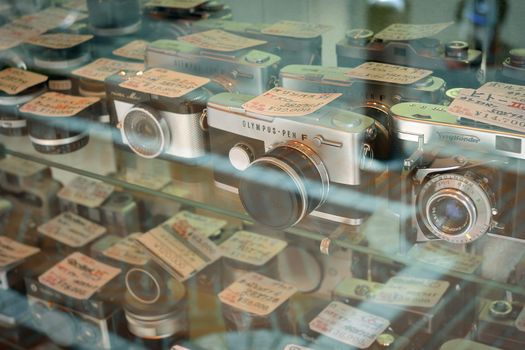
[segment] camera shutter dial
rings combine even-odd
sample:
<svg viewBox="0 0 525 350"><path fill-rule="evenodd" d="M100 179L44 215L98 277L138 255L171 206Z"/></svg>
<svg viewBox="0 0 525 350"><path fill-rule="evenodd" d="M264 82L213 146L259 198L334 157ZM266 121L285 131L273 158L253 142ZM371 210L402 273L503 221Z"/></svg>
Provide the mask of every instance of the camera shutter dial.
<svg viewBox="0 0 525 350"><path fill-rule="evenodd" d="M232 166L236 169L240 171L244 171L251 163L254 159L253 150L249 146L242 143L238 143L231 148L229 152L229 159Z"/></svg>
<svg viewBox="0 0 525 350"><path fill-rule="evenodd" d="M329 188L329 177L326 169L320 157L309 147L297 141L290 141L271 150L267 155L256 160L243 172L239 185L239 196L246 211L251 215L253 219L267 226L277 229L284 229L296 224L308 214L323 204L326 199Z"/></svg>
<svg viewBox="0 0 525 350"><path fill-rule="evenodd" d="M152 108L145 106L135 106L127 112L122 123L123 133L128 144L132 151L145 158L155 158L161 155L165 149L166 145L170 143L170 135L168 126L165 120Z"/></svg>

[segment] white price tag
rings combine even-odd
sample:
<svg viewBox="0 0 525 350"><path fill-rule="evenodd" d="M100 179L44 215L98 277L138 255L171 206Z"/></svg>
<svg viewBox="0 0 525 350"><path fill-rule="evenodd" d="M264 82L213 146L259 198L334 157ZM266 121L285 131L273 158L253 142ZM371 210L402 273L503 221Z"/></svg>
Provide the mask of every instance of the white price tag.
<svg viewBox="0 0 525 350"><path fill-rule="evenodd" d="M129 183L133 184L150 189L157 190L157 191L161 189L168 184L171 180L169 176L165 174L159 173L147 173L138 171L134 169L126 169L125 173L118 177Z"/></svg>
<svg viewBox="0 0 525 350"><path fill-rule="evenodd" d="M412 84L432 74L432 71L423 69L414 68L395 65L376 62L366 62L355 68L349 70L346 75L352 78L377 81L405 85Z"/></svg>
<svg viewBox="0 0 525 350"><path fill-rule="evenodd" d="M197 214L186 211L181 211L168 221L175 231L179 232L180 235L185 235L191 232L198 232L204 236L209 237L215 235L220 232L220 230L226 226L228 222L224 220Z"/></svg>
<svg viewBox="0 0 525 350"><path fill-rule="evenodd" d="M42 33L52 29L79 21L87 18L87 14L76 12L71 12L70 10L56 7L50 7L46 9L29 15L21 17L12 23L19 23L34 28Z"/></svg>
<svg viewBox="0 0 525 350"><path fill-rule="evenodd" d="M191 196L192 192L187 188L186 183L182 182L174 181L172 179L172 183L163 188L161 191L176 197L187 198Z"/></svg>
<svg viewBox="0 0 525 350"><path fill-rule="evenodd" d="M238 231L226 241L220 245L223 256L232 259L257 266L262 266L278 254L287 246L287 242L277 239L251 232L245 231Z"/></svg>
<svg viewBox="0 0 525 350"><path fill-rule="evenodd" d="M396 23L389 26L375 35L375 38L380 39L386 41L399 41L412 40L429 37L436 35L454 23L452 22L445 22L447 23L425 24L412 24Z"/></svg>
<svg viewBox="0 0 525 350"><path fill-rule="evenodd" d="M471 274L477 270L483 261L483 257L478 255L458 251L447 246L439 242L428 242L415 245L410 249L409 254L412 258L424 263L440 267L447 270Z"/></svg>
<svg viewBox="0 0 525 350"><path fill-rule="evenodd" d="M333 293L339 297L349 298L363 301L366 300L373 299L377 291L384 287L384 284L356 278L351 277L347 277L337 285Z"/></svg>
<svg viewBox="0 0 525 350"><path fill-rule="evenodd" d="M295 91L283 88L277 87L243 104L243 108L247 111L269 116L292 117L304 116L312 113L327 105L342 95L339 93L310 93Z"/></svg>
<svg viewBox="0 0 525 350"><path fill-rule="evenodd" d="M290 285L283 282L272 279L256 273L247 273L240 278L217 295L221 302L236 308L245 312L251 313L262 317L267 316L288 300L290 297L296 293L297 289Z"/></svg>
<svg viewBox="0 0 525 350"><path fill-rule="evenodd" d="M525 332L525 307L524 307L518 316L515 321L515 325L517 329L523 332Z"/></svg>
<svg viewBox="0 0 525 350"><path fill-rule="evenodd" d="M24 42L38 46L54 49L67 49L81 44L92 39L94 35L81 35L61 33L55 33L51 34L45 34L35 37L29 39Z"/></svg>
<svg viewBox="0 0 525 350"><path fill-rule="evenodd" d="M114 55L126 58L137 60L144 61L145 57L146 48L149 42L142 40L134 40L123 46L113 51Z"/></svg>
<svg viewBox="0 0 525 350"><path fill-rule="evenodd" d="M135 240L142 235L139 233L134 233L118 241L114 244L103 251L103 255L116 260L129 264L138 266L142 266L146 264L149 260L149 256L142 245Z"/></svg>
<svg viewBox="0 0 525 350"><path fill-rule="evenodd" d="M80 248L91 242L102 235L106 232L105 228L79 216L70 212L64 212L46 223L38 227L38 232L55 240L74 248Z"/></svg>
<svg viewBox="0 0 525 350"><path fill-rule="evenodd" d="M144 72L143 74L132 77L119 84L121 85L118 86L137 91L172 98L177 98L185 95L209 83L210 79L169 70L162 68L154 68Z"/></svg>
<svg viewBox="0 0 525 350"><path fill-rule="evenodd" d="M30 177L46 170L47 166L19 158L13 157L8 157L0 160L0 171L18 176L18 177L23 178Z"/></svg>
<svg viewBox="0 0 525 350"><path fill-rule="evenodd" d="M63 294L77 299L84 300L88 299L120 273L121 270L99 262L79 252L75 252L70 255L47 271L38 278L39 282L52 289Z"/></svg>
<svg viewBox="0 0 525 350"><path fill-rule="evenodd" d="M40 30L24 24L22 23L8 23L0 28L0 51L7 50L15 47L22 43L26 40L35 36L37 36L45 32L47 30Z"/></svg>
<svg viewBox="0 0 525 350"><path fill-rule="evenodd" d="M447 110L451 114L508 129L523 133L525 132L525 101L515 99L496 94L480 92L472 89L463 89L450 105Z"/></svg>
<svg viewBox="0 0 525 350"><path fill-rule="evenodd" d="M75 96L54 92L46 92L20 107L20 111L24 113L29 113L40 116L49 117L69 117L74 116L101 100L97 97L83 97Z"/></svg>
<svg viewBox="0 0 525 350"><path fill-rule="evenodd" d="M305 39L318 37L325 32L333 28L331 26L311 23L292 21L284 21L280 21L261 30L261 33L272 35Z"/></svg>
<svg viewBox="0 0 525 350"><path fill-rule="evenodd" d="M267 41L252 39L229 33L218 29L211 30L179 37L178 40L189 43L200 48L224 52L228 52L237 51L265 44Z"/></svg>
<svg viewBox="0 0 525 350"><path fill-rule="evenodd" d="M447 290L450 284L446 281L424 279L411 277L394 276L382 288L376 291L373 299L375 302L393 305L397 305L428 308L434 307L441 299L444 294Z"/></svg>
<svg viewBox="0 0 525 350"><path fill-rule="evenodd" d="M310 329L341 342L361 349L365 349L371 346L376 339L389 325L389 321L385 319L363 311L351 306L335 301L333 301L317 316L309 323Z"/></svg>
<svg viewBox="0 0 525 350"><path fill-rule="evenodd" d="M514 99L522 101L525 101L525 86L521 85L510 84L498 82L488 82L481 87L476 91L484 93L500 95L510 99Z"/></svg>
<svg viewBox="0 0 525 350"><path fill-rule="evenodd" d="M144 63L133 63L104 58L101 58L80 68L73 71L73 74L82 77L102 82L108 77L117 73L124 70L132 72L138 72L144 70Z"/></svg>
<svg viewBox="0 0 525 350"><path fill-rule="evenodd" d="M192 9L208 1L209 0L151 0L144 6L149 7L162 7L180 9Z"/></svg>
<svg viewBox="0 0 525 350"><path fill-rule="evenodd" d="M67 201L92 208L98 207L107 200L114 190L113 186L102 182L82 177L77 177L59 191L58 197Z"/></svg>
<svg viewBox="0 0 525 350"><path fill-rule="evenodd" d="M10 238L4 236L0 236L0 269L5 268L9 266L14 265L21 262L27 258L39 252L41 249L20 243Z"/></svg>
<svg viewBox="0 0 525 350"><path fill-rule="evenodd" d="M10 95L15 95L29 88L42 83L46 81L49 78L47 76L39 74L16 68L8 68L0 71L0 90Z"/></svg>

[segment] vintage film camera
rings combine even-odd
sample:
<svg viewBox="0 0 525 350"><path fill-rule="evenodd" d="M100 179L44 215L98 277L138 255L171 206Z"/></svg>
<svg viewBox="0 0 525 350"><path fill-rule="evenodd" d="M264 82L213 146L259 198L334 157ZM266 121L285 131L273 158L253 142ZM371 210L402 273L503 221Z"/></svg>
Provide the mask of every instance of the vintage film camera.
<svg viewBox="0 0 525 350"><path fill-rule="evenodd" d="M197 32L214 29L219 29L246 37L265 41L268 43L260 47L261 49L281 57L281 65L298 64L303 64L320 65L322 58L322 35L304 38L300 38L292 36L265 34L263 30L271 25L267 24L230 21L215 19L210 19L197 22L192 26L193 32Z"/></svg>
<svg viewBox="0 0 525 350"><path fill-rule="evenodd" d="M105 1L93 0L87 0L89 28L91 32L97 36L104 37L119 36L133 34L137 32L141 29L141 5L139 0L109 0Z"/></svg>
<svg viewBox="0 0 525 350"><path fill-rule="evenodd" d="M425 38L413 40L398 41L394 40L386 41L374 38L374 31L367 29L351 29L346 34L346 38L338 42L336 48L338 66L349 67L355 67L367 61L372 61L402 65L408 64L412 67L432 70L438 76L444 79L449 87L475 87L479 85L477 76L481 63L481 52L470 48L466 42L454 41L444 44L433 38Z"/></svg>
<svg viewBox="0 0 525 350"><path fill-rule="evenodd" d="M56 263L63 264L68 263L68 270L74 266L95 273L101 272L83 261L87 258L92 262L96 261L79 253L74 253L60 262L57 257L44 259L34 273L25 276L27 295L33 328L46 336L58 346L91 349L107 349L116 348L122 340L115 334L123 334L121 329L124 322L123 314L120 305L122 295L118 292L121 288L116 277L107 282L88 298L82 299L74 297L52 288L41 282L39 277L47 270L52 268ZM74 292L76 288L74 282L62 276L64 285L70 287L69 292ZM81 288L82 279L77 286ZM84 260L80 260L79 256L82 256ZM70 272L65 270L64 274Z"/></svg>
<svg viewBox="0 0 525 350"><path fill-rule="evenodd" d="M207 77L217 84L225 91L258 95L273 87L276 82L280 57L264 51L248 49L225 53L223 52L202 49L186 42L174 40L159 40L148 45L146 52L146 63L148 68L160 67L195 75Z"/></svg>
<svg viewBox="0 0 525 350"><path fill-rule="evenodd" d="M525 329L523 319L523 305L517 303L513 303L505 300L489 300L480 298L480 314L479 312L476 334L476 340L480 342L510 350L514 350L523 349L525 345Z"/></svg>
<svg viewBox="0 0 525 350"><path fill-rule="evenodd" d="M505 59L500 70L498 72L498 79L496 80L514 84L525 85L525 48L516 48L509 51L509 57Z"/></svg>
<svg viewBox="0 0 525 350"><path fill-rule="evenodd" d="M128 89L118 85L126 80L119 74L107 78L106 87L111 124L121 130L115 141L118 146L122 146L145 158L159 158L189 162L199 162L206 155L208 147L208 140L205 122L205 113L206 103L211 95L210 90L205 87L198 88L178 98L170 98Z"/></svg>
<svg viewBox="0 0 525 350"><path fill-rule="evenodd" d="M420 103L401 103L391 109L394 122L394 132L399 142L399 151L407 157L402 175L406 191L403 191L404 203L414 207L416 212L406 217L413 229L408 229L408 241L426 241L438 239L460 244L469 243L487 234L514 239L523 240L520 220L515 209L520 207L521 203L523 145L523 135L507 130L462 119L448 113L445 106Z"/></svg>
<svg viewBox="0 0 525 350"><path fill-rule="evenodd" d="M445 83L443 79L431 76L409 85L405 85L366 80L356 79L346 76L349 68L326 67L309 65L290 65L280 69L280 83L282 87L298 91L326 93L342 93L343 97L339 99L345 108L349 107L352 111L369 116L375 120L378 132L374 154L376 159L387 159L391 146L392 121L389 113L391 108L395 103L414 101L432 103L441 103L444 97Z"/></svg>
<svg viewBox="0 0 525 350"><path fill-rule="evenodd" d="M369 144L375 135L374 119L359 114L328 107L306 116L293 118L274 118L247 112L241 106L254 96L224 93L213 96L208 103L208 118L211 150L215 157L214 170L215 184L221 188L238 193L245 209L257 222L273 228L282 229L295 225L310 213L318 217L358 226L367 215L356 204L362 194L371 189L372 177L365 169L371 148Z"/></svg>

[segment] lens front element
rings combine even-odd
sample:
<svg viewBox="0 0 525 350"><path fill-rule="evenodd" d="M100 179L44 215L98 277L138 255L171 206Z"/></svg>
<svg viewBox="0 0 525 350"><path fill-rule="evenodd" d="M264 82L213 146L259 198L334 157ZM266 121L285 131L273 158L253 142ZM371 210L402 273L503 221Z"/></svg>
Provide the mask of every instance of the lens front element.
<svg viewBox="0 0 525 350"><path fill-rule="evenodd" d="M124 118L123 123L123 132L130 148L137 154L145 158L155 158L161 155L166 145L169 141L169 131L166 123L153 109L145 107L132 107L128 112Z"/></svg>

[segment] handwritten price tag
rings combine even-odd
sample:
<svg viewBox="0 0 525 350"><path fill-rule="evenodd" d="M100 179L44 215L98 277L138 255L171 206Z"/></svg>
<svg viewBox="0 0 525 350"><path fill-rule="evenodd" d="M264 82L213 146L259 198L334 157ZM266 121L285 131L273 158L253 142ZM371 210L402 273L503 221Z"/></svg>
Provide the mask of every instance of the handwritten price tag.
<svg viewBox="0 0 525 350"><path fill-rule="evenodd" d="M451 114L471 119L493 125L521 132L525 132L525 101L522 101L495 94L481 92L471 89L462 89L458 97L451 103L447 110Z"/></svg>
<svg viewBox="0 0 525 350"><path fill-rule="evenodd" d="M47 271L38 278L39 282L52 289L63 294L77 299L84 300L88 299L120 273L121 270L99 262L79 252L75 252L70 255Z"/></svg>
<svg viewBox="0 0 525 350"><path fill-rule="evenodd" d="M73 213L69 212L64 212L46 223L38 227L38 232L55 240L74 248L80 248L91 242L102 235L106 232L105 228Z"/></svg>
<svg viewBox="0 0 525 350"><path fill-rule="evenodd" d="M104 255L115 260L121 261L132 265L141 266L145 265L149 260L149 256L143 247L135 240L142 234L138 233L134 233L118 241L114 244L103 251L103 255Z"/></svg>
<svg viewBox="0 0 525 350"><path fill-rule="evenodd" d="M4 268L21 262L25 259L39 252L41 250L35 247L29 246L18 242L10 238L4 236L0 236L0 268Z"/></svg>
<svg viewBox="0 0 525 350"><path fill-rule="evenodd" d="M71 48L75 46L79 45L92 39L94 37L91 35L80 35L60 33L53 34L45 34L35 37L29 39L24 42L38 46L55 49L64 49Z"/></svg>
<svg viewBox="0 0 525 350"><path fill-rule="evenodd" d="M45 82L48 78L47 76L31 72L16 68L8 68L0 71L0 90L10 95L15 95L29 88Z"/></svg>
<svg viewBox="0 0 525 350"><path fill-rule="evenodd" d="M514 99L522 101L525 101L525 86L519 85L510 84L498 82L488 82L478 89L476 91L489 94L495 94L503 96L510 99Z"/></svg>
<svg viewBox="0 0 525 350"><path fill-rule="evenodd" d="M432 74L432 71L428 70L381 63L375 62L366 62L357 67L350 70L346 73L346 75L353 78L376 81L399 84L405 85L412 84Z"/></svg>
<svg viewBox="0 0 525 350"><path fill-rule="evenodd" d="M0 51L7 50L15 47L22 43L26 40L35 36L37 36L45 32L46 30L37 29L30 26L25 25L22 23L8 23L0 28Z"/></svg>
<svg viewBox="0 0 525 350"><path fill-rule="evenodd" d="M272 35L290 37L300 38L304 39L317 37L329 30L332 29L332 26L325 25L293 21L288 21L284 20L286 21L281 21L274 24L261 30L262 33Z"/></svg>
<svg viewBox="0 0 525 350"><path fill-rule="evenodd" d="M221 229L227 225L227 221L193 213L186 211L181 211L172 218L168 222L179 234L184 235L190 232L198 232L204 236L207 237L213 236L219 233Z"/></svg>
<svg viewBox="0 0 525 350"><path fill-rule="evenodd" d="M399 41L412 40L434 36L450 26L454 22L445 22L447 23L425 24L412 24L396 23L389 26L375 35L375 38L380 39L386 41Z"/></svg>
<svg viewBox="0 0 525 350"><path fill-rule="evenodd" d="M393 305L398 305L429 308L433 307L439 302L450 285L447 281L420 279L422 278L394 276L381 289L377 290L373 299L375 302Z"/></svg>
<svg viewBox="0 0 525 350"><path fill-rule="evenodd" d="M34 175L42 172L46 170L47 166L37 163L14 157L8 157L0 160L0 171L15 175L22 178L30 177Z"/></svg>
<svg viewBox="0 0 525 350"><path fill-rule="evenodd" d="M144 64L140 63L133 63L122 61L104 58L100 58L93 62L78 69L73 71L73 74L82 77L102 82L108 77L117 73L123 70L134 72L144 71Z"/></svg>
<svg viewBox="0 0 525 350"><path fill-rule="evenodd" d="M183 96L206 84L210 81L209 79L169 70L162 68L153 68L143 73L142 75L134 76L120 84L120 86L129 89L146 93L154 94L170 98L175 98Z"/></svg>
<svg viewBox="0 0 525 350"><path fill-rule="evenodd" d="M115 191L113 186L102 182L82 177L76 177L66 186L61 189L58 194L58 197L71 202L92 208L98 207Z"/></svg>
<svg viewBox="0 0 525 350"><path fill-rule="evenodd" d="M41 11L21 17L12 23L19 23L30 27L42 32L41 33L61 26L67 23L80 21L87 18L87 14L77 12L73 13L70 10L56 7L51 7Z"/></svg>
<svg viewBox="0 0 525 350"><path fill-rule="evenodd" d="M125 173L118 176L125 181L143 187L150 189L157 190L161 189L168 184L171 180L169 176L165 174L159 173L148 173L139 171L135 169L126 169Z"/></svg>
<svg viewBox="0 0 525 350"><path fill-rule="evenodd" d="M145 5L148 7L162 7L180 9L191 9L196 7L208 1L206 0L151 0Z"/></svg>
<svg viewBox="0 0 525 350"><path fill-rule="evenodd" d="M134 40L123 46L113 51L114 55L126 58L137 60L144 61L145 57L146 48L149 42L142 40Z"/></svg>
<svg viewBox="0 0 525 350"><path fill-rule="evenodd" d="M218 296L221 302L236 308L240 310L260 316L267 316L270 314L296 293L297 289L290 285L264 276L256 273L247 273L220 293Z"/></svg>
<svg viewBox="0 0 525 350"><path fill-rule="evenodd" d="M329 304L324 310L309 323L310 329L314 331L346 344L362 349L370 347L375 340L389 325L389 321L385 319L344 304L340 302L334 301Z"/></svg>
<svg viewBox="0 0 525 350"><path fill-rule="evenodd" d="M246 231L238 231L220 246L223 256L246 263L257 266L261 266L265 264L283 250L286 246L287 242L277 239Z"/></svg>
<svg viewBox="0 0 525 350"><path fill-rule="evenodd" d="M101 100L97 97L83 97L75 96L54 92L47 92L37 97L24 105L19 110L24 113L29 113L40 116L49 117L69 117L74 116Z"/></svg>
<svg viewBox="0 0 525 350"><path fill-rule="evenodd" d="M439 242L428 242L415 245L410 250L409 255L413 258L423 263L435 265L448 270L471 274L475 272L479 267L483 260L482 256L459 251L452 249L445 245Z"/></svg>
<svg viewBox="0 0 525 350"><path fill-rule="evenodd" d="M178 38L178 40L186 42L201 48L217 51L228 52L236 51L261 45L267 43L265 41L247 38L216 29L183 36Z"/></svg>
<svg viewBox="0 0 525 350"><path fill-rule="evenodd" d="M337 93L308 93L290 90L283 88L277 87L245 103L242 107L247 111L269 116L292 117L304 116L313 113L341 96L343 94Z"/></svg>

